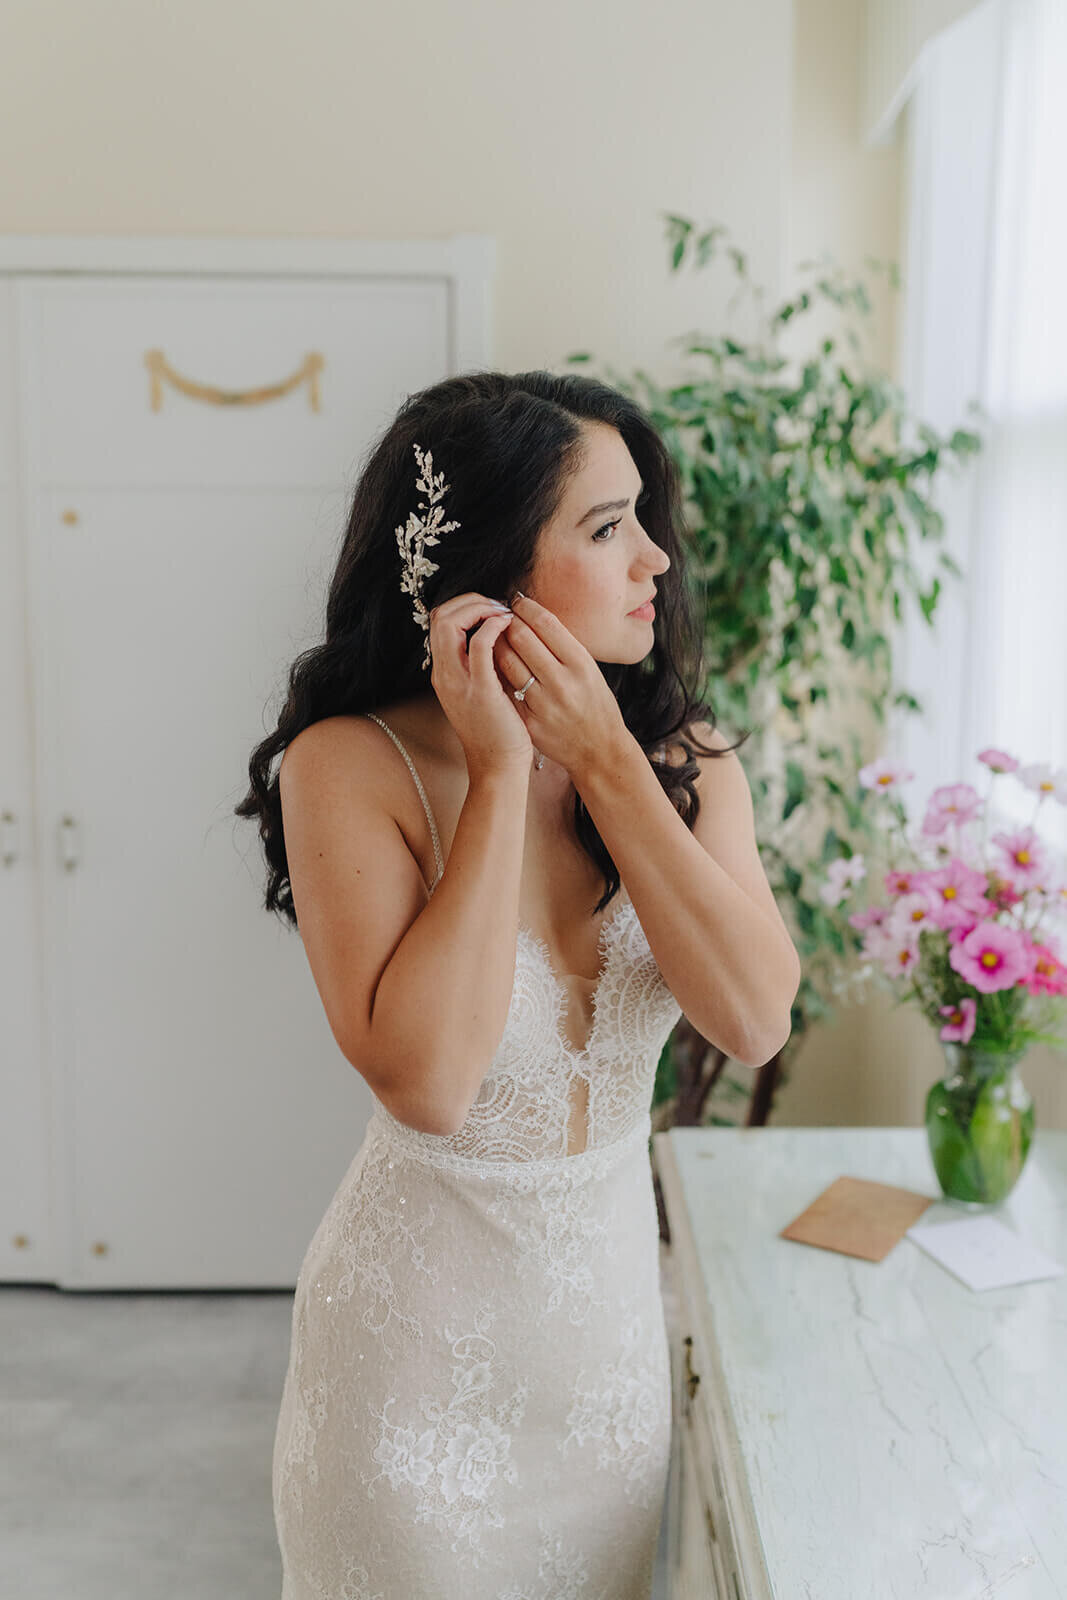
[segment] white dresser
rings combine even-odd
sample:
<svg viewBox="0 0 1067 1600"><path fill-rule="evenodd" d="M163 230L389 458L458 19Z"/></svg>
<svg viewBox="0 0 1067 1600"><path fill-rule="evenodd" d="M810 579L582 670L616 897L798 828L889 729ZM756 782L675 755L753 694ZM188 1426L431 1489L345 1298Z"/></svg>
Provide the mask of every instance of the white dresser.
<svg viewBox="0 0 1067 1600"><path fill-rule="evenodd" d="M838 1176L849 1175L938 1195L923 1128L676 1128L654 1136L654 1154L669 1218L680 1322L672 1342L676 1425L667 1519L675 1600L1053 1600L1067 1595L1067 1276L979 1293L971 1290L904 1237L880 1264L782 1239L778 1233ZM1040 1129L1016 1190L993 1215L1067 1265L1067 1133ZM952 1221L965 1213L938 1200L921 1221Z"/></svg>

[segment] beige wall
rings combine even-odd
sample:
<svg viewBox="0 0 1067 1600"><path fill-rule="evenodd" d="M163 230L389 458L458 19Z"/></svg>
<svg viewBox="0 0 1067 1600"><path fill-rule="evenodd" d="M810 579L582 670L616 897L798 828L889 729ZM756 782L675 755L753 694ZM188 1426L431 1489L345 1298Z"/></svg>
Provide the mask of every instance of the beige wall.
<svg viewBox="0 0 1067 1600"><path fill-rule="evenodd" d="M794 6L793 115L785 230L790 267L829 251L849 273L861 273L866 256L902 262L904 210L902 140L876 149L864 145L862 99L865 32L864 7L856 0L797 0ZM867 349L871 360L895 376L899 295L888 292L884 276L871 278L874 307ZM829 329L834 325L829 311L805 320L808 327Z"/></svg>

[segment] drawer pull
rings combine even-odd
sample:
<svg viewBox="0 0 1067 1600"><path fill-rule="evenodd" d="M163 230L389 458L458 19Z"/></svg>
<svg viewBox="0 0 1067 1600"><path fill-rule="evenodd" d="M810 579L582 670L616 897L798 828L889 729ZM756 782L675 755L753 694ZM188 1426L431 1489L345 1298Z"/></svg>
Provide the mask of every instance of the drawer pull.
<svg viewBox="0 0 1067 1600"><path fill-rule="evenodd" d="M686 1336L683 1342L685 1349L685 1381L689 1399L692 1400L700 1381L700 1375L694 1371L692 1364L692 1349L693 1341L692 1336Z"/></svg>
<svg viewBox="0 0 1067 1600"><path fill-rule="evenodd" d="M319 377L324 365L324 357L318 352L309 353L302 365L291 377L276 384L248 390L229 390L196 382L183 377L170 366L161 350L147 351L144 359L152 379L151 408L158 412L162 406L164 380L191 398L222 406L259 404L285 396L306 380L308 384L311 410L320 411Z"/></svg>
<svg viewBox="0 0 1067 1600"><path fill-rule="evenodd" d="M718 1536L711 1507L705 1498L704 1503L704 1509L709 1536L714 1543L718 1543Z"/></svg>

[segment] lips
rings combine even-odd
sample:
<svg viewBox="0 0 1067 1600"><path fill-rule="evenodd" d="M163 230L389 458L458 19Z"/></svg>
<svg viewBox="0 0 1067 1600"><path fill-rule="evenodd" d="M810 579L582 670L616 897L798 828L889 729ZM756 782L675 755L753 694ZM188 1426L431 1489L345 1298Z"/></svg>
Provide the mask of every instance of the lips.
<svg viewBox="0 0 1067 1600"><path fill-rule="evenodd" d="M637 607L633 608L630 614L634 614L654 602L656 595L655 597L655 592Z"/></svg>

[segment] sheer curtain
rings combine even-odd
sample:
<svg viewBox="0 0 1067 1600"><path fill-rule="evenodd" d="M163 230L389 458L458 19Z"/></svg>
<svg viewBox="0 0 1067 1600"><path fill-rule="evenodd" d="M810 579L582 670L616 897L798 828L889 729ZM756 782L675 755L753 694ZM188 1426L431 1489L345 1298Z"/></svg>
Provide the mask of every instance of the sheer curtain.
<svg viewBox="0 0 1067 1600"><path fill-rule="evenodd" d="M933 785L965 779L983 791L986 775L974 753L992 743L1024 760L1067 765L1067 207L1067 5L1064 0L986 0L924 47L915 72L908 119L909 217L901 359L901 378L914 411L944 433L961 424L980 428L984 450L937 493L945 520L945 545L965 570L962 581L945 573L933 629L909 613L895 640L900 678L924 703L924 716L899 716L892 727L890 749L917 774L911 792L919 802ZM1044 805L1041 831L1058 846L1067 847L1067 807ZM1028 821L1034 800L1021 786L1005 783L997 787L1005 809ZM986 409L984 420L967 415L972 398ZM927 551L923 566L930 576L939 570Z"/></svg>

